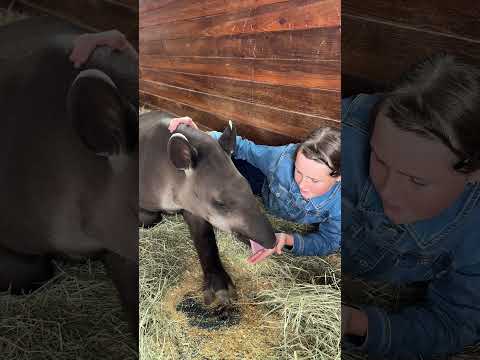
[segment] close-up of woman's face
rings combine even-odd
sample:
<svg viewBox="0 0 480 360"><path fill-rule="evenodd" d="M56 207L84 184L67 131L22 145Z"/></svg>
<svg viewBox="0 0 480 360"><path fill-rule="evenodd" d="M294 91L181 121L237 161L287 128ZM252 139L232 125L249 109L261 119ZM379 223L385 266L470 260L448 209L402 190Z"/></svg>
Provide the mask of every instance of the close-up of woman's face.
<svg viewBox="0 0 480 360"><path fill-rule="evenodd" d="M314 160L309 159L300 152L298 152L295 163L294 176L296 182L304 199L310 199L324 194L330 190L331 188L340 178L335 178L329 175L332 170L326 165Z"/></svg>
<svg viewBox="0 0 480 360"><path fill-rule="evenodd" d="M390 220L397 224L404 224L432 218L438 215L455 201L464 190L468 179L468 175L455 171L452 166L459 160L448 147L444 145L439 141L422 137L412 132L402 130L395 126L392 121L380 113L376 120L371 140L370 169L370 177L381 198L385 213Z"/></svg>

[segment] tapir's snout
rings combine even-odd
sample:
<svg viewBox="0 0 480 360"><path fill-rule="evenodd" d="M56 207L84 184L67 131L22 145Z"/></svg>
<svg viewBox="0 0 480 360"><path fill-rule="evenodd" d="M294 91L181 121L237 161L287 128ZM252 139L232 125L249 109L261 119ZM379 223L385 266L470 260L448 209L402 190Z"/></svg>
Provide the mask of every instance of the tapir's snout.
<svg viewBox="0 0 480 360"><path fill-rule="evenodd" d="M276 239L274 231L272 226L268 220L265 215L258 211L258 215L252 216L250 221L241 229L236 229L236 233L238 234L241 241L249 244L249 239L253 240L257 243L268 249L270 249L274 247L276 243Z"/></svg>

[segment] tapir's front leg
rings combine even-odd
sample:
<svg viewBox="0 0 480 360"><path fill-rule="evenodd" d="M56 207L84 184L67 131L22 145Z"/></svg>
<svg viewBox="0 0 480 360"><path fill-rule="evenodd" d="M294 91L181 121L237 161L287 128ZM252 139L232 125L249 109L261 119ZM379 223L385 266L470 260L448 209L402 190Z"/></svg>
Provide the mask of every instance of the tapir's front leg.
<svg viewBox="0 0 480 360"><path fill-rule="evenodd" d="M183 211L183 215L185 220L189 226L190 232L199 257L204 276L204 300L207 305L213 302L216 296L222 305L227 305L231 304L232 299L235 295L235 291L233 283L230 277L225 270L221 262L212 225L203 219L190 213L187 211Z"/></svg>
<svg viewBox="0 0 480 360"><path fill-rule="evenodd" d="M140 209L139 212L139 226L142 227L149 228L154 226L160 222L161 222L162 218L162 216L160 212L155 212L142 209Z"/></svg>
<svg viewBox="0 0 480 360"><path fill-rule="evenodd" d="M138 262L126 259L113 252L108 252L104 259L106 267L118 291L121 300L128 317L129 325L133 335L138 339L139 311L139 286L138 284L139 266Z"/></svg>
<svg viewBox="0 0 480 360"><path fill-rule="evenodd" d="M4 291L10 289L13 294L27 293L37 288L52 277L54 272L53 266L49 257L44 256L17 254L7 249L0 247L0 291Z"/></svg>

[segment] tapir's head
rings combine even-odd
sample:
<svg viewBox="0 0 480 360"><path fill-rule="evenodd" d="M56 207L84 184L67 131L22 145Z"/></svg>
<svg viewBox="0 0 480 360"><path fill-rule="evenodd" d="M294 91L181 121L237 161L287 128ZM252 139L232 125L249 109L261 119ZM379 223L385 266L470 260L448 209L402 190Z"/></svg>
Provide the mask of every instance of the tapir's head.
<svg viewBox="0 0 480 360"><path fill-rule="evenodd" d="M184 181L179 191L177 200L185 210L203 218L220 229L236 233L244 241L249 238L259 243L266 248L273 248L276 240L273 229L266 216L262 213L249 185L245 179L238 171L231 160L231 155L235 149L236 135L235 126L230 122L218 141L203 132L181 125L168 141L168 155L171 162L177 171L184 174Z"/></svg>

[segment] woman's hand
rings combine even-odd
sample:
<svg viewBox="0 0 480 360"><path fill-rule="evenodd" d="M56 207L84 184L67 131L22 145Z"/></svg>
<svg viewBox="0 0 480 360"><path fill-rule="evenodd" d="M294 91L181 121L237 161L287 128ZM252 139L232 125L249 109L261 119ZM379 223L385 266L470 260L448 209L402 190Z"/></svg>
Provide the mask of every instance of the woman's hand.
<svg viewBox="0 0 480 360"><path fill-rule="evenodd" d="M108 31L97 33L89 33L78 36L74 41L74 46L70 58L76 68L77 68L86 62L97 46L107 46L113 49L122 51L128 49L136 54L136 52L122 33L117 30Z"/></svg>
<svg viewBox="0 0 480 360"><path fill-rule="evenodd" d="M293 246L294 242L293 235L284 233L276 233L276 244L274 248L270 249L263 249L257 252L248 258L247 261L253 264L257 263L276 253L277 254L282 254L283 247L286 245Z"/></svg>
<svg viewBox="0 0 480 360"><path fill-rule="evenodd" d="M285 245L292 246L293 248L294 242L294 238L292 234L282 233L275 233L277 241L275 248L274 248L276 253L280 255L282 252Z"/></svg>
<svg viewBox="0 0 480 360"><path fill-rule="evenodd" d="M180 124L182 124L198 129L198 127L193 121L190 117L182 117L180 118L175 118L171 120L168 128L171 133L173 133L177 128Z"/></svg>
<svg viewBox="0 0 480 360"><path fill-rule="evenodd" d="M346 305L342 305L341 310L341 332L342 336L347 335L362 336L366 336L368 327L368 318L366 314L362 311L352 307Z"/></svg>

